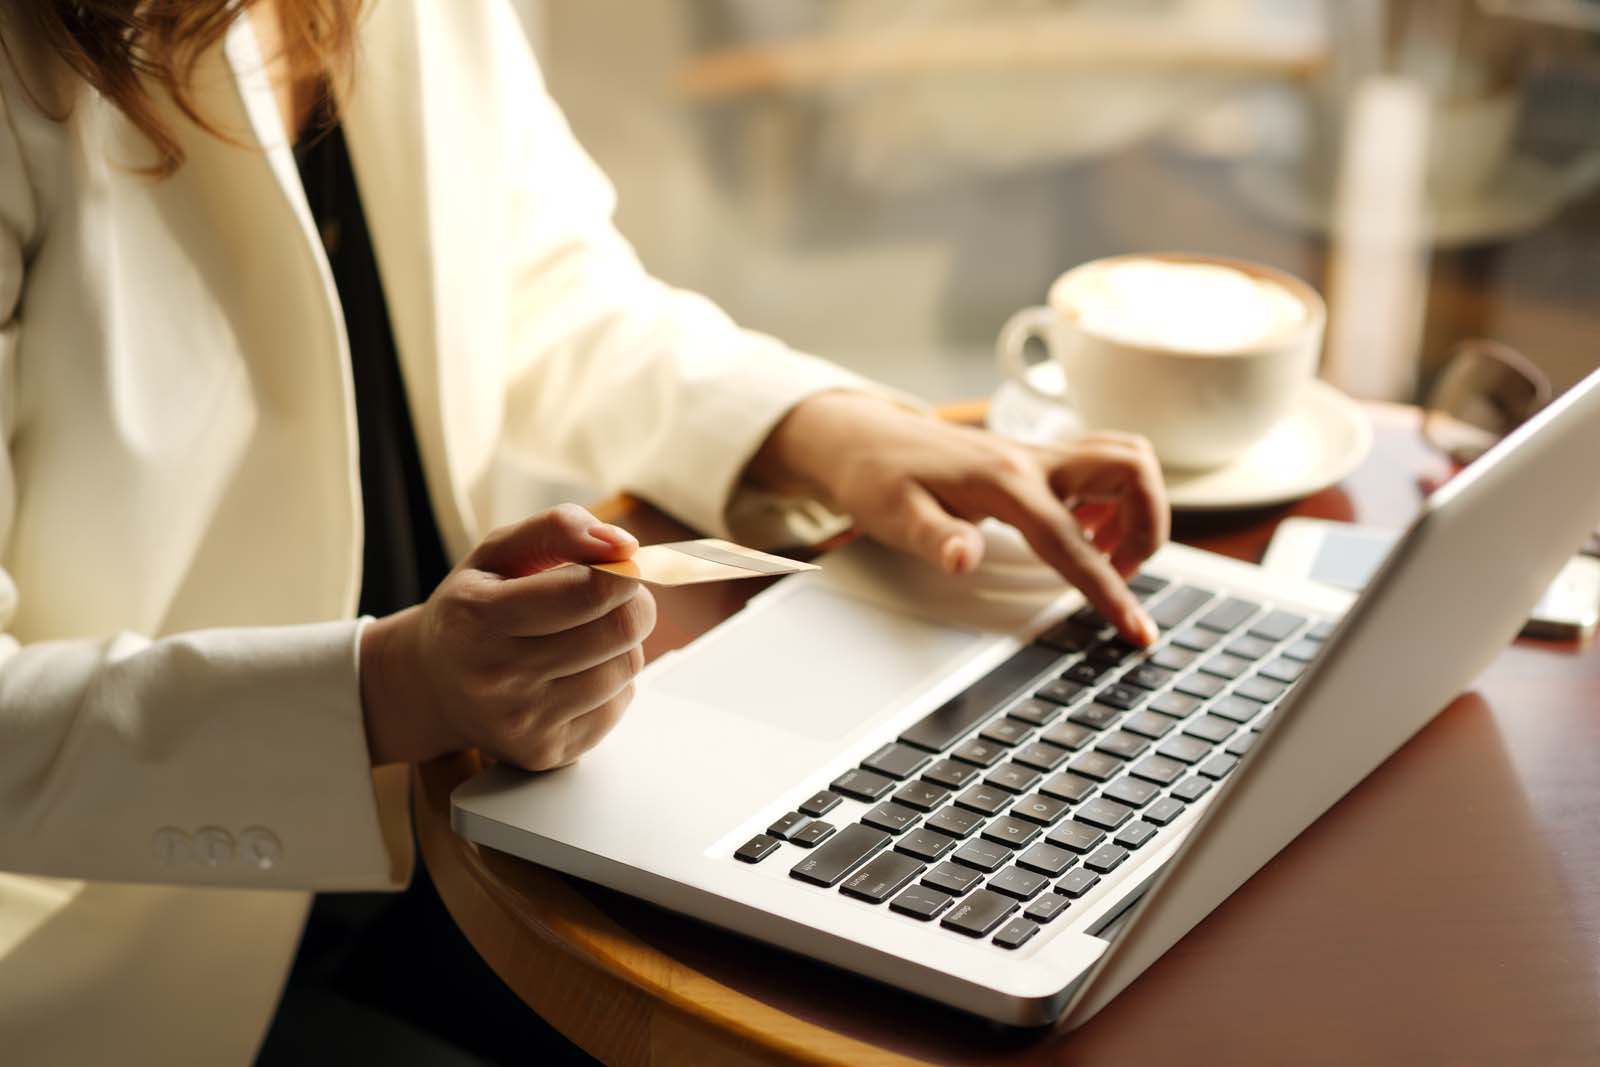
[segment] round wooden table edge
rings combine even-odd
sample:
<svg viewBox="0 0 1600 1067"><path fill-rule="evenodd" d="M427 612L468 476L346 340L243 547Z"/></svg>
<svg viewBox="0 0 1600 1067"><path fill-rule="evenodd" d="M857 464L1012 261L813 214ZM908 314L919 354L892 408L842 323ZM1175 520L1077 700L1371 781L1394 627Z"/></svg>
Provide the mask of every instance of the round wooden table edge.
<svg viewBox="0 0 1600 1067"><path fill-rule="evenodd" d="M560 873L484 849L460 837L438 813L449 811L451 791L480 768L475 755L457 754L417 766L413 786L418 838L432 877L452 917L472 945L523 1001L580 1047L608 1064L705 1063L706 1044L720 1044L740 1061L779 1064L880 1064L891 1067L921 1063L815 1025L750 997L676 961L615 922ZM531 935L548 947L535 969L516 957L514 940L505 937L508 928ZM584 997L567 981L565 961L573 979L588 978ZM593 988L596 972L604 976L600 989ZM537 889L537 894L515 892L520 886Z"/></svg>

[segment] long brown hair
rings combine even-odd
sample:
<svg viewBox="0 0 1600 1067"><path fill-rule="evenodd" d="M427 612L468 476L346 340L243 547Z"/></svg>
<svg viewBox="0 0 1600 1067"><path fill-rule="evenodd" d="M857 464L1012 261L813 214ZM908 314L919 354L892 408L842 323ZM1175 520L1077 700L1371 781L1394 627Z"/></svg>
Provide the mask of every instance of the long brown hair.
<svg viewBox="0 0 1600 1067"><path fill-rule="evenodd" d="M153 93L167 93L186 117L213 132L217 131L195 107L189 85L201 55L218 43L234 19L259 0L244 0L236 6L231 0L13 0L5 5L12 17L28 18L42 38L68 66L116 106L150 139L158 157L150 171L167 175L183 163L183 150L154 103ZM356 19L362 0L277 0L286 56L295 77L315 72L343 72L354 47Z"/></svg>

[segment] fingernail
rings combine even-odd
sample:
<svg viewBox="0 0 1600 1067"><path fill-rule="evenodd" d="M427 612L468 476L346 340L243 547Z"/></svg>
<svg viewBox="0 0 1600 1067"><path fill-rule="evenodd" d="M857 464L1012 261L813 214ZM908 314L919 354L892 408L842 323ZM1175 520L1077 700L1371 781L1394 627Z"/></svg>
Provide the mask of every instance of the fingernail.
<svg viewBox="0 0 1600 1067"><path fill-rule="evenodd" d="M944 570L949 573L958 575L964 573L967 568L967 554L965 540L962 536L956 535L947 539L941 547L941 564Z"/></svg>
<svg viewBox="0 0 1600 1067"><path fill-rule="evenodd" d="M1142 608L1136 608L1135 619L1141 637L1147 646L1152 646L1159 640L1160 636L1159 628L1151 616Z"/></svg>
<svg viewBox="0 0 1600 1067"><path fill-rule="evenodd" d="M601 523L590 527L588 531L590 536L609 543L619 547L637 547L637 540L631 533L613 524Z"/></svg>

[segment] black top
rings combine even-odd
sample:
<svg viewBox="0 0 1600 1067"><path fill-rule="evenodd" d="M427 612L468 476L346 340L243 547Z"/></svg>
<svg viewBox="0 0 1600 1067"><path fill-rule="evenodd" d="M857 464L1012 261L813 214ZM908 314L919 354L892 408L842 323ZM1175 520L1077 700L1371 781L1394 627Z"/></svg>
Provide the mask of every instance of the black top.
<svg viewBox="0 0 1600 1067"><path fill-rule="evenodd" d="M341 129L336 125L329 129L317 126L296 151L301 180L324 243L342 308L349 342L358 422L359 458L365 532L359 612L383 616L424 600L450 569L431 510L381 282L348 151Z"/></svg>

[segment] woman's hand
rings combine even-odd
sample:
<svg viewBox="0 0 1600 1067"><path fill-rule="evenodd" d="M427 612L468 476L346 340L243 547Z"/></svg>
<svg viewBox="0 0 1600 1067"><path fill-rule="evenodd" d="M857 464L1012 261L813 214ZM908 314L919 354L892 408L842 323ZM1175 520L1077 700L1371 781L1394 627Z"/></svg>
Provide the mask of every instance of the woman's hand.
<svg viewBox="0 0 1600 1067"><path fill-rule="evenodd" d="M751 480L778 491L816 494L852 516L861 530L953 573L967 573L981 562L984 543L973 522L991 516L1017 527L1042 559L1079 588L1094 608L1130 639L1146 645L1156 639L1158 629L1124 582L1168 538L1170 518L1158 464L1143 437L1098 432L1059 447L1033 447L915 413L870 396L838 392L819 395L799 404L775 430L749 467Z"/></svg>
<svg viewBox="0 0 1600 1067"><path fill-rule="evenodd" d="M415 762L469 746L526 769L539 770L568 764L594 745L617 723L632 697L632 681L643 665L642 643L656 619L654 598L641 583L566 564L613 561L630 557L638 543L622 529L604 524L576 505L563 505L491 533L440 585L425 603L373 622L364 631L361 646L361 691L372 763Z"/></svg>

